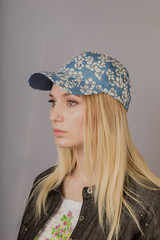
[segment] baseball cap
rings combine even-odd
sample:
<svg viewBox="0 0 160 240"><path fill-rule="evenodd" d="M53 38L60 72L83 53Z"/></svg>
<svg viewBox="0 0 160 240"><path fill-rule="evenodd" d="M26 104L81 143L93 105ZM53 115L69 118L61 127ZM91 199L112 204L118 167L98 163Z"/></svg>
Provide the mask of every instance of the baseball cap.
<svg viewBox="0 0 160 240"><path fill-rule="evenodd" d="M58 72L35 72L31 74L28 80L30 86L35 89L44 90L50 90L53 84L61 88L66 92L75 95L87 95L98 94L103 92L111 96L120 101L126 110L128 111L129 106L131 98L131 85L128 71L121 62L107 55L95 52L84 52L74 57L71 60L64 64Z"/></svg>

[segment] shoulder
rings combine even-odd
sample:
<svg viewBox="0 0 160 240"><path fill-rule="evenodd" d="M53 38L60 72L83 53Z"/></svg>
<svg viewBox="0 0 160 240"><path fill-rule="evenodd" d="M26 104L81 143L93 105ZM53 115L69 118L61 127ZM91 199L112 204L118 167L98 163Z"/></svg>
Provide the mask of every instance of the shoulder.
<svg viewBox="0 0 160 240"><path fill-rule="evenodd" d="M54 172L57 166L53 166L49 168L42 172L35 178L34 183L35 184L36 183L45 177L46 177Z"/></svg>
<svg viewBox="0 0 160 240"><path fill-rule="evenodd" d="M156 190L150 188L155 186L152 184L148 184L148 187L144 187L131 179L128 182L127 186L128 194L125 193L125 199L127 202L131 207L135 214L139 224L143 233L144 234L142 239L160 239L154 237L156 236L160 237L160 188Z"/></svg>
<svg viewBox="0 0 160 240"><path fill-rule="evenodd" d="M152 209L156 208L160 203L160 188L159 188L152 184L148 184L145 186L143 186L139 184L132 179L130 178L127 185L127 189L131 195L131 196L135 198L143 204L149 207L150 209L152 206ZM153 189L154 188L156 189Z"/></svg>

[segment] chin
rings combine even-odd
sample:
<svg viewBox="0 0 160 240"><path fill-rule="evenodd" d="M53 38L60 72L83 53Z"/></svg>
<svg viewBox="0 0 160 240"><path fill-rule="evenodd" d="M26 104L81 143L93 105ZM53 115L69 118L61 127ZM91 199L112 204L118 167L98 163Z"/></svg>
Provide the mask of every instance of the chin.
<svg viewBox="0 0 160 240"><path fill-rule="evenodd" d="M78 146L80 145L71 144L67 144L63 143L65 144L61 143L57 143L56 141L56 145L57 147L66 148L72 148L70 149L75 148L75 149L80 147Z"/></svg>
<svg viewBox="0 0 160 240"><path fill-rule="evenodd" d="M73 148L74 146L75 145L65 143L61 143L56 141L56 145L57 147L66 148Z"/></svg>

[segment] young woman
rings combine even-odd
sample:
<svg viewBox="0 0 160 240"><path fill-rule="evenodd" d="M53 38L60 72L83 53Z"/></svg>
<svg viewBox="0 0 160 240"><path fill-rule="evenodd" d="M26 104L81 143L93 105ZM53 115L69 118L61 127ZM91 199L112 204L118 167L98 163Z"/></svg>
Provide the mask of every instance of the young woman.
<svg viewBox="0 0 160 240"><path fill-rule="evenodd" d="M68 239L97 240L156 240L160 239L160 179L153 174L146 164L143 158L134 145L131 139L128 127L126 112L127 113L131 97L131 89L129 75L127 69L117 60L108 56L94 52L86 52L73 58L63 66L58 73L41 72L33 73L29 79L29 83L32 88L44 90L50 90L49 97L51 104L50 119L52 123L58 152L58 164L42 173L35 179L22 220L18 237L18 240L39 240Z"/></svg>

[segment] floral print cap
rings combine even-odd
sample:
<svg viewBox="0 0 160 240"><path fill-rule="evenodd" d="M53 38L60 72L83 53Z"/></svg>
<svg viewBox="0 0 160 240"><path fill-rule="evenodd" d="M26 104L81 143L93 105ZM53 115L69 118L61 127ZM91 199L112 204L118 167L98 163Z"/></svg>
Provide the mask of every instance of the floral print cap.
<svg viewBox="0 0 160 240"><path fill-rule="evenodd" d="M120 101L128 112L129 105L131 98L131 86L130 81L129 74L127 70L122 63L115 59L109 56L95 52L85 52L75 57L74 57L64 65L62 67L57 73L53 72L34 72L28 80L30 86L35 89L46 90L51 90L53 83L57 86L61 88L66 92L75 95L88 95L97 94L103 92L115 98Z"/></svg>

